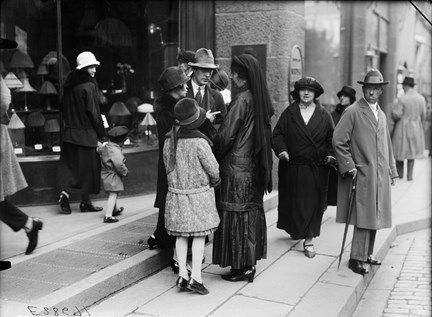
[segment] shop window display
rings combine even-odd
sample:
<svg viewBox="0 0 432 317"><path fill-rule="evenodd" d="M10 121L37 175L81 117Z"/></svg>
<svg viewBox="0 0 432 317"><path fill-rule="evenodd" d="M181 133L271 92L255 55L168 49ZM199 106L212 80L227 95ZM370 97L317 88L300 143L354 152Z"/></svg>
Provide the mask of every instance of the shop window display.
<svg viewBox="0 0 432 317"><path fill-rule="evenodd" d="M100 94L100 107L107 126L126 125L130 132L125 145L125 151L157 150L156 126L152 104L159 91L157 80L164 67L176 64L176 51L166 47L179 47L179 1L109 0L104 1L90 0L2 0L1 4L0 17L0 28L1 36L18 41L18 49L6 50L0 53L0 71L13 96L9 111L13 124L9 126L9 131L14 140L17 156L22 157L47 158L58 157L61 147L62 120L61 97L64 82L69 72L76 67L75 57L82 51L91 50L100 62L95 78L99 86ZM156 26L158 32L149 32L149 25Z"/></svg>

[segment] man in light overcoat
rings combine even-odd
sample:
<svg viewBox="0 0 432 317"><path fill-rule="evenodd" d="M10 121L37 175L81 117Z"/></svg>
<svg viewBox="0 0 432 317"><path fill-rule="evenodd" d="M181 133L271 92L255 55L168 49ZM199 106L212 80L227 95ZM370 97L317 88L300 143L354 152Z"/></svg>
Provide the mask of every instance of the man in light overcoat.
<svg viewBox="0 0 432 317"><path fill-rule="evenodd" d="M395 161L393 154L391 139L385 114L378 105L378 99L383 91L383 86L390 82L384 81L382 75L377 69L372 69L366 75L364 81L357 81L362 85L363 97L345 110L333 133L333 145L340 172L338 183L337 206L337 213L336 222L354 224L354 230L349 263L349 268L356 273L363 275L369 272L364 266L365 262L371 265L381 265L380 261L373 257L373 252L376 230L392 227L391 202L391 186L398 176ZM350 204L350 195L353 182L356 184L351 209L350 219L348 219Z"/></svg>

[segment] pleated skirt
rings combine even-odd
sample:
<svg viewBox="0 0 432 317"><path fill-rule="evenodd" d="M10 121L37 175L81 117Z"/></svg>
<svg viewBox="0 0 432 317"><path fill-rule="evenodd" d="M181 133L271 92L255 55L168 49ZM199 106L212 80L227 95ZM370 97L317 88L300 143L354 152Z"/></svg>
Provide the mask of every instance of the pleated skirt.
<svg viewBox="0 0 432 317"><path fill-rule="evenodd" d="M57 175L57 185L59 190L63 190L69 193L86 194L98 194L100 190L101 168L100 156L96 153L96 148L80 146L66 142L63 142Z"/></svg>
<svg viewBox="0 0 432 317"><path fill-rule="evenodd" d="M234 269L241 269L247 266L254 266L258 260L266 258L267 250L267 229L264 209L261 207L245 212L235 212L223 210L219 210L219 214L221 221L218 230L214 233L213 248L213 264L217 264L223 267L231 266Z"/></svg>

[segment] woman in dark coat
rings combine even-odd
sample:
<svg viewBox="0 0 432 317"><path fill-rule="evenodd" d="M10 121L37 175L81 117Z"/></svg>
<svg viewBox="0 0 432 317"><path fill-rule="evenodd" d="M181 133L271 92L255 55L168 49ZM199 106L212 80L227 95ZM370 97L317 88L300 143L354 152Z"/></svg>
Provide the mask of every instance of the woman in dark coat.
<svg viewBox="0 0 432 317"><path fill-rule="evenodd" d="M162 91L155 100L154 106L155 116L157 124L159 152L157 184L156 197L154 207L159 208L158 220L155 232L149 238L147 242L151 250L157 245L162 248L175 247L175 237L168 235L165 226L165 207L166 197L168 190L167 176L163 159L163 148L167 133L170 132L174 123L174 106L180 99L186 97L187 88L186 83L189 79L181 67L173 66L167 68L161 75L158 81L161 86ZM174 259L172 265L174 270L175 261Z"/></svg>
<svg viewBox="0 0 432 317"><path fill-rule="evenodd" d="M341 90L337 94L338 99L339 97L340 102L331 113L332 118L335 126L337 125L340 119L342 114L345 109L356 101L356 91L352 87L348 86L343 86ZM338 175L337 168L330 170L329 181L328 193L327 198L327 204L333 206L337 206L337 189Z"/></svg>
<svg viewBox="0 0 432 317"><path fill-rule="evenodd" d="M315 256L315 251L311 239L320 235L320 229L323 214L327 206L326 200L329 170L326 164L335 163L332 146L333 122L329 112L318 103L317 98L324 92L321 86L313 77L304 77L295 83L294 90L291 94L296 101L282 113L273 132L273 150L280 160L278 173L279 179L279 198L277 227L289 233L293 239L304 239L304 249L305 255L311 258Z"/></svg>
<svg viewBox="0 0 432 317"><path fill-rule="evenodd" d="M64 85L63 106L63 112L64 126L62 136L62 149L57 177L58 187L62 190L59 200L62 214L70 214L69 197L70 193L81 194L80 212L94 212L101 211L103 207L95 207L90 200L90 194L97 194L100 190L100 159L96 150L98 141L107 136L106 135L99 106L100 94L95 78L96 68L100 64L91 52L82 52L77 57L77 68L69 74Z"/></svg>
<svg viewBox="0 0 432 317"><path fill-rule="evenodd" d="M231 266L231 273L221 277L229 281L253 281L255 274L255 266L258 259L266 258L267 244L266 222L263 206L263 192L272 190L272 181L271 172L272 164L271 141L271 128L270 119L273 114L273 110L265 78L256 58L246 53L233 58L231 66L232 84L236 92L232 99L230 110L222 123L214 142L214 150L220 165L221 185L216 198L217 206L221 220L219 227L214 236L213 249L213 263L224 267Z"/></svg>

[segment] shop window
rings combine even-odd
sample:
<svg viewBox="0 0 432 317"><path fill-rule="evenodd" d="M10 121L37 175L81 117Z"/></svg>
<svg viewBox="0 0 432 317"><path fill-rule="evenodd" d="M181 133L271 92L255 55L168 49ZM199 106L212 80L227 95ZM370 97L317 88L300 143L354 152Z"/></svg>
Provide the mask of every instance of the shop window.
<svg viewBox="0 0 432 317"><path fill-rule="evenodd" d="M34 157L58 155L61 150L62 119L61 104L64 81L69 73L76 68L76 56L83 51L91 51L101 63L97 70L95 77L100 89L100 107L108 126L127 125L130 131L128 142L125 146L125 153L129 149L134 150L157 149L156 129L152 105L159 91L157 80L164 68L176 64L179 35L179 1L111 0L100 1L94 0L2 0L0 14L0 32L2 37L16 40L19 45L17 49L0 51L0 71L11 91L12 101L9 110L12 124L8 127L19 157ZM149 25L157 26L157 32L150 34ZM61 37L58 32L58 22Z"/></svg>

